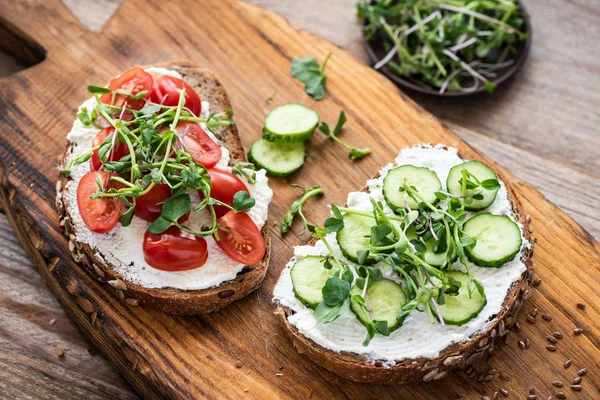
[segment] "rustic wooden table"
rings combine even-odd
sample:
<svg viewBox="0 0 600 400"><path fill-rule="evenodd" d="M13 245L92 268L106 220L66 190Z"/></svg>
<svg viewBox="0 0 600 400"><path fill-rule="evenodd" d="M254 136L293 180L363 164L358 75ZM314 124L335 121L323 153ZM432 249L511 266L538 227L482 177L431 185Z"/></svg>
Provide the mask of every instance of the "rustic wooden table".
<svg viewBox="0 0 600 400"><path fill-rule="evenodd" d="M531 183L596 237L600 238L600 138L597 129L600 124L600 53L595 51L600 40L600 3L596 0L525 0L532 18L534 34L532 53L522 72L509 86L500 89L492 96L470 100L443 100L414 96L416 101L449 124L468 143L510 169L523 180ZM0 214L0 376L0 398L21 399L101 399L128 399L137 397L101 355L97 354L64 313L22 250L4 215ZM367 61L355 15L354 0L246 0L285 16L295 25L322 36L350 51L361 60ZM64 0L68 7L92 30L99 29L119 5L120 0ZM6 55L0 54L0 76L17 71L22 67ZM57 349L64 349L64 356L57 356Z"/></svg>

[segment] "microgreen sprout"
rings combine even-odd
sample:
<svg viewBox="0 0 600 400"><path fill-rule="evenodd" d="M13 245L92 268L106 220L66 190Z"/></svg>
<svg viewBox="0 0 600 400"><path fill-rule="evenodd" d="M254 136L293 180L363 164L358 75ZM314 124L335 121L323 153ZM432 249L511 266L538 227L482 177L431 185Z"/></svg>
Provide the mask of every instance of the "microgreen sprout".
<svg viewBox="0 0 600 400"><path fill-rule="evenodd" d="M333 53L328 53L321 68L314 56L310 56L294 59L291 64L291 75L305 84L304 91L316 100L320 100L324 98L325 94L325 88L326 80L325 69L328 61L332 54Z"/></svg>
<svg viewBox="0 0 600 400"><path fill-rule="evenodd" d="M302 193L300 197L293 202L289 211L285 215L281 224L281 232L284 234L291 230L295 216L299 215L303 222L303 228L299 235L300 236L304 234L308 230L313 233L316 227L309 223L302 211L303 204L310 198L314 196L319 196L324 194L323 189L318 185L307 188L297 184L293 184L290 186L302 189Z"/></svg>
<svg viewBox="0 0 600 400"><path fill-rule="evenodd" d="M366 156L371 153L371 148L356 148L349 145L342 141L338 136L347 120L346 116L344 111L341 111L335 126L332 131L329 126L326 122L322 121L318 129L324 134L350 151L349 155L348 157L352 160L357 160Z"/></svg>

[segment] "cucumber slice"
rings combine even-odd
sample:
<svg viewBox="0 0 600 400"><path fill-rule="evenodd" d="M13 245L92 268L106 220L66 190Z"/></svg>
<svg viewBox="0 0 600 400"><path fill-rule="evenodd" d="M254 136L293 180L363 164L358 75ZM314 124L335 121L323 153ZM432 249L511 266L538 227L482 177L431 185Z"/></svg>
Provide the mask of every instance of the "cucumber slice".
<svg viewBox="0 0 600 400"><path fill-rule="evenodd" d="M371 227L375 224L375 219L370 217L355 215L357 214L346 214L343 216L344 228L337 233L337 240L342 252L347 259L356 263L358 263L357 251L361 250L368 249L370 244ZM374 263L374 260L366 259L365 264L369 265Z"/></svg>
<svg viewBox="0 0 600 400"><path fill-rule="evenodd" d="M265 139L260 139L252 144L249 153L249 159L256 167L265 169L270 176L287 176L297 171L303 165L306 152L304 142L287 144L271 142Z"/></svg>
<svg viewBox="0 0 600 400"><path fill-rule="evenodd" d="M313 309L323 300L322 289L327 280L338 273L338 269L333 267L330 271L323 266L324 257L318 256L306 256L295 263L292 267L290 273L295 295L303 304Z"/></svg>
<svg viewBox="0 0 600 400"><path fill-rule="evenodd" d="M454 166L450 171L446 183L447 188L450 193L456 195L462 195L462 188L460 182L462 175L462 170L465 169L474 176L481 182L488 179L498 179L497 174L484 164L478 161L468 161ZM499 188L492 189L490 190L483 188L483 199L479 200L475 200L470 204L465 204L465 209L471 211L483 210L491 205L495 199Z"/></svg>
<svg viewBox="0 0 600 400"><path fill-rule="evenodd" d="M477 240L476 244L472 248L466 247L466 256L475 264L481 267L485 267L498 268L514 258L519 253L522 243L521 231L516 223L506 216L494 215L490 213L484 213L475 216L467 221L462 228L464 232Z"/></svg>
<svg viewBox="0 0 600 400"><path fill-rule="evenodd" d="M433 251L437 243L433 237L425 242L426 251L423 256L425 262L426 262L430 265L437 267L441 267L446 264L447 256L447 252L442 253L438 254ZM410 240L418 239L418 236L413 228L409 228L406 233L407 238ZM452 258L450 263L456 259L457 255L453 253Z"/></svg>
<svg viewBox="0 0 600 400"><path fill-rule="evenodd" d="M404 192L400 192L399 189L404 182L416 188L420 196L427 201L434 204L439 200L434 193L442 189L442 185L436 173L429 169L424 167L418 167L411 165L403 165L392 169L388 172L383 182L383 194L387 203L394 212L398 209L405 209L405 201L412 210L417 208L418 204Z"/></svg>
<svg viewBox="0 0 600 400"><path fill-rule="evenodd" d="M485 295L482 297L476 289L473 292L471 298L469 298L468 289L469 278L468 274L458 271L451 271L446 274L461 282L461 287L457 296L445 296L445 304L439 306L444 322L449 325L455 325L459 326L464 324L477 316L487 302Z"/></svg>
<svg viewBox="0 0 600 400"><path fill-rule="evenodd" d="M390 332L400 327L404 320L398 318L402 311L402 307L407 301L405 294L400 285L393 281L387 279L383 279L374 283L367 291L370 304L373 312L373 316L372 320L381 321L387 321ZM370 315L364 309L357 307L351 302L351 309L356 316L363 325L368 325L371 320ZM355 285L351 290L351 295L360 295L363 291Z"/></svg>
<svg viewBox="0 0 600 400"><path fill-rule="evenodd" d="M294 143L301 142L311 137L319 121L318 113L300 104L285 104L274 109L266 116L263 132L263 137L270 141L285 143Z"/></svg>

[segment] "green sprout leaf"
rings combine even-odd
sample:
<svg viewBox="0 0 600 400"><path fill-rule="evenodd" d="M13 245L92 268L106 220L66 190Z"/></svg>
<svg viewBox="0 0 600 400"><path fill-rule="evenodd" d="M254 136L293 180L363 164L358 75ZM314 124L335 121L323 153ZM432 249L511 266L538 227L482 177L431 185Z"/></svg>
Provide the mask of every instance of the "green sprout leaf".
<svg viewBox="0 0 600 400"><path fill-rule="evenodd" d="M239 191L234 194L233 200L233 207L235 213L240 212L247 212L255 205L256 201L254 198L250 198L248 192L244 191Z"/></svg>
<svg viewBox="0 0 600 400"><path fill-rule="evenodd" d="M93 85L88 85L87 89L88 91L89 92L95 94L105 94L112 93L112 90L106 87L99 86Z"/></svg>
<svg viewBox="0 0 600 400"><path fill-rule="evenodd" d="M314 56L310 56L294 59L291 64L291 75L305 84L305 92L316 100L320 100L324 98L325 94L325 88L326 78L324 71L331 54L330 52L325 59L321 68Z"/></svg>

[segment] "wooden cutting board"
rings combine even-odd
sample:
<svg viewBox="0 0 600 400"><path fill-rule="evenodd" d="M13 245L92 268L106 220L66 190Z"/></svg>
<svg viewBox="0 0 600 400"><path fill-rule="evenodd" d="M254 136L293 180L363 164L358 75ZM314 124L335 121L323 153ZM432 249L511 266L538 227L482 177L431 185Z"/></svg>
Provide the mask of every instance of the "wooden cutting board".
<svg viewBox="0 0 600 400"><path fill-rule="evenodd" d="M141 395L148 398L354 398L424 399L492 396L500 387L509 389L511 398L525 398L534 387L541 399L562 389L570 398L598 398L600 377L600 302L595 294L600 283L599 244L583 229L531 187L485 157L476 154L441 123L402 94L388 80L327 41L290 26L284 19L247 4L222 0L180 0L176 2L128 0L100 32L89 32L56 0L20 0L0 3L0 45L32 63L45 55L44 62L0 81L0 159L2 166L0 192L3 205L23 245L51 289L77 324ZM446 143L501 170L519 192L526 213L531 215L537 241L534 259L537 274L544 280L525 305L519 320L523 330L509 335L509 345L500 345L489 365L476 365L480 372L497 369L491 380L469 379L465 373L455 373L438 382L405 386L377 386L346 381L301 357L285 337L272 312L271 293L281 270L292 254L292 247L310 239L289 234L282 238L277 225L297 194L288 183L321 184L327 193L322 200L312 199L305 212L312 222L326 219L328 202L344 203L347 191L357 190L403 147L421 142ZM89 96L84 89L88 83L102 84L134 64L146 64L186 58L215 71L229 92L245 147L260 136L264 115L275 106L288 102L301 102L315 109L325 121L333 122L343 108L350 119L343 135L351 144L372 146L373 154L360 162L348 161L345 150L317 136L310 141L307 164L295 177L271 180L275 195L271 210L273 246L270 268L263 286L255 293L220 312L200 317L177 318L119 302L112 290L94 280L71 260L66 240L58 226L54 207L56 166L78 105ZM327 69L327 99L316 103L304 94L301 83L289 76L290 60L312 54L322 61L328 52L334 52ZM558 330L564 335L555 352L545 350L547 334ZM576 393L568 387L581 367L587 367L582 392ZM540 309L536 324L526 323L525 318L535 307ZM518 340L531 339L531 348L522 350L517 345ZM549 382L563 380L565 387L557 390ZM573 336L574 327L584 328L584 335ZM562 368L566 358L574 361L569 369ZM541 314L552 314L552 321L541 320ZM510 381L500 380L499 372L508 374ZM585 311L576 307L577 301L586 304ZM275 94L270 105L265 100Z"/></svg>

